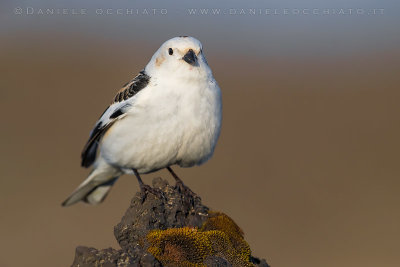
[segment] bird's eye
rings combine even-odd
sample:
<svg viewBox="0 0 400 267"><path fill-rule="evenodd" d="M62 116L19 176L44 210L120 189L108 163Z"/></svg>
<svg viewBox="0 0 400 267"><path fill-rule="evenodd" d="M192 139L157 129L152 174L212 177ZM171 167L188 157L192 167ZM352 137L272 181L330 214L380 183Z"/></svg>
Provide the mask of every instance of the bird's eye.
<svg viewBox="0 0 400 267"><path fill-rule="evenodd" d="M171 48L168 49L169 55L173 55L173 49Z"/></svg>

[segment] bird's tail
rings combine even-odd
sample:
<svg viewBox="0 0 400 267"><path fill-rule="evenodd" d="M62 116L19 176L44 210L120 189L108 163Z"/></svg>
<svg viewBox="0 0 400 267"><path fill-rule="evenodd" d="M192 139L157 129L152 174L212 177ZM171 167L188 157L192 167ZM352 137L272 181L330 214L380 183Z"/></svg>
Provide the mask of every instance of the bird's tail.
<svg viewBox="0 0 400 267"><path fill-rule="evenodd" d="M115 182L119 177L114 177L106 172L102 172L96 169L94 169L84 181L74 191L62 204L62 206L69 206L78 202L83 201L87 203L95 205L101 203L105 198L109 192L111 188Z"/></svg>

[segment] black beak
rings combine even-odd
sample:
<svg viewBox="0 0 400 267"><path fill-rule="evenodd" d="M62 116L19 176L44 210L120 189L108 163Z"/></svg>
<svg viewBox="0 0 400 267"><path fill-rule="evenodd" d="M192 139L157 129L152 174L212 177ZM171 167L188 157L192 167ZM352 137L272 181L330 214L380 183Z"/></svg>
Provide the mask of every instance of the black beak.
<svg viewBox="0 0 400 267"><path fill-rule="evenodd" d="M191 49L189 49L189 50L182 59L189 64L193 66L195 66L197 62L197 57L193 50Z"/></svg>

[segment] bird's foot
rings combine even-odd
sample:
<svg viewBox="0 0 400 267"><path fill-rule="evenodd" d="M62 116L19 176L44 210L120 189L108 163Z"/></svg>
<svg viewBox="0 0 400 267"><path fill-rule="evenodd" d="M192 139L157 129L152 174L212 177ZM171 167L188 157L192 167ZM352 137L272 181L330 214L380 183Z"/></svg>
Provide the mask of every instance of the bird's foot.
<svg viewBox="0 0 400 267"><path fill-rule="evenodd" d="M160 189L157 189L145 184L141 185L141 192L143 193L142 198L143 203L146 198L148 193L150 193L154 195L160 199L164 198L165 197L163 193Z"/></svg>
<svg viewBox="0 0 400 267"><path fill-rule="evenodd" d="M174 186L180 190L180 192L189 192L194 198L198 197L196 193L195 193L180 180L178 180L177 182L176 180L176 185Z"/></svg>

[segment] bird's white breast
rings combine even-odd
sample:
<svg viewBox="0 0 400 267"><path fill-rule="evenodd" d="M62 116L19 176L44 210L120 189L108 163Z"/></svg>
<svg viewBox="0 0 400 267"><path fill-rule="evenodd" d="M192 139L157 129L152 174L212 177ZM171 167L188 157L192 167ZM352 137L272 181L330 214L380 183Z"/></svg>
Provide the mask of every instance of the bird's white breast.
<svg viewBox="0 0 400 267"><path fill-rule="evenodd" d="M102 157L111 164L122 169L136 169L141 173L151 172L175 164L185 167L203 163L211 157L220 132L221 120L221 94L218 86L212 77L210 79L190 80L184 83L175 83L167 80L152 80L146 88L137 94L130 109L124 118L116 122L103 138L100 151Z"/></svg>

